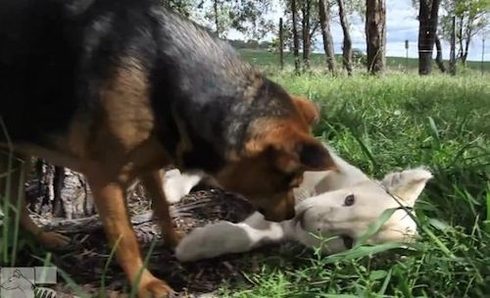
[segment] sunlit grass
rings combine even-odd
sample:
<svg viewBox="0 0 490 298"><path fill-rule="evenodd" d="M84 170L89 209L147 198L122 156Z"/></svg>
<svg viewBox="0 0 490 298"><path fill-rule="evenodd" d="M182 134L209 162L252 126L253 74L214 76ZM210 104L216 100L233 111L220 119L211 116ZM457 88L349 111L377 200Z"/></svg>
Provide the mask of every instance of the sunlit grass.
<svg viewBox="0 0 490 298"><path fill-rule="evenodd" d="M386 296L409 297L419 296L438 297L482 297L490 294L490 250L489 246L490 164L490 78L481 76L451 77L439 75L427 77L399 74L381 77L357 76L352 78L309 75L299 77L286 73L277 73L274 78L294 93L307 94L323 107L322 120L314 132L336 149L342 156L374 177L380 177L388 171L421 165L428 166L435 176L429 183L416 207L421 237L411 249L393 249L363 257L353 249L341 258L313 253L282 252L281 261L264 256L260 273L250 274L247 284L230 284L221 292L223 296L242 297L339 297L375 297Z"/></svg>

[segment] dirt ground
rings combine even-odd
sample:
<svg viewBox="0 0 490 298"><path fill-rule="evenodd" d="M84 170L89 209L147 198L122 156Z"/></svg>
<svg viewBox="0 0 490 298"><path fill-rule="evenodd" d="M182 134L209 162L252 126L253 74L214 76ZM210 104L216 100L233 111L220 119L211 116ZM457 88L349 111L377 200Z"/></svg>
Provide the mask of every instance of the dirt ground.
<svg viewBox="0 0 490 298"><path fill-rule="evenodd" d="M277 254L278 247L270 247L245 255L230 255L214 259L184 264L178 262L170 249L166 248L164 244L165 238L151 219L151 212L146 199L133 199L131 200L132 222L139 240L146 256L153 242L153 248L148 262L150 270L157 276L167 281L178 293L179 297L198 297L204 294L210 295L223 285L224 280L235 282L245 286L250 285L243 271L248 274L259 271L261 262L264 256ZM60 231L72 238L72 244L67 250L52 253L52 261L58 268L67 273L74 282L79 285L83 293L89 296L98 296L104 291L107 297L126 297L130 290L122 271L114 260L107 264L110 257L111 248L107 246L100 222L96 215L91 217L71 220L61 219L47 219L39 216L34 218L47 229ZM194 228L212 222L223 219L235 222L241 221L253 212L251 205L240 197L217 190L192 192L180 202L172 206L172 212L176 226L180 229L187 232ZM78 293L65 282L61 282L55 288L58 293L58 297L70 297ZM63 280L63 276L58 275L58 280ZM105 281L103 287L101 280Z"/></svg>

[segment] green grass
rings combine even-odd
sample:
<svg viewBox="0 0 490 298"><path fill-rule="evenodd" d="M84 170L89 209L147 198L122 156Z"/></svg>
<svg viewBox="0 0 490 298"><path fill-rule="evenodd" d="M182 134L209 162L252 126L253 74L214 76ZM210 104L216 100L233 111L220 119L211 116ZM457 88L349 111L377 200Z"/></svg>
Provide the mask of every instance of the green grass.
<svg viewBox="0 0 490 298"><path fill-rule="evenodd" d="M285 86L291 93L307 94L322 106L322 119L315 131L317 136L331 145L345 158L375 177L380 177L390 170L421 165L429 166L435 177L428 185L416 207L420 227L421 239L409 250L392 249L370 256L358 257L355 252L346 253L342 258L321 255L309 252L283 251L279 257L262 256L260 273L250 273L247 283L235 284L231 282L220 291L223 296L238 297L379 297L387 296L406 297L424 296L429 297L481 297L490 295L490 220L490 92L489 77L467 75L454 77L440 75L425 77L403 74L394 74L382 77L360 76L338 78L322 75L295 76L288 73L275 72L274 79Z"/></svg>

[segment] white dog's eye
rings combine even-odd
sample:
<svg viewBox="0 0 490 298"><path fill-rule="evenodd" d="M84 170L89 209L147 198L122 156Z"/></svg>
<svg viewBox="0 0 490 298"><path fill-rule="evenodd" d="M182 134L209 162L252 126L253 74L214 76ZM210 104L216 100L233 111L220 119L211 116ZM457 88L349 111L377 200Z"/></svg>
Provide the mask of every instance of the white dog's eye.
<svg viewBox="0 0 490 298"><path fill-rule="evenodd" d="M354 239L352 237L345 235L341 235L341 239L343 240L344 246L348 249L352 249L352 248L354 244Z"/></svg>
<svg viewBox="0 0 490 298"><path fill-rule="evenodd" d="M346 206L350 206L354 205L355 201L355 198L353 194L349 194L345 199L344 204Z"/></svg>

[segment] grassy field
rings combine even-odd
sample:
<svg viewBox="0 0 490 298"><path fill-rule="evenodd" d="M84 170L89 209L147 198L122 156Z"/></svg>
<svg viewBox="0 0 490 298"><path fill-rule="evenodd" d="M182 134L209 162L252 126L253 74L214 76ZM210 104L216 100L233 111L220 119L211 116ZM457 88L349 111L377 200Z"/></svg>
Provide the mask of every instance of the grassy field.
<svg viewBox="0 0 490 298"><path fill-rule="evenodd" d="M294 93L306 94L323 106L323 117L315 132L323 140L328 142L344 157L376 178L391 170L420 165L429 166L435 177L424 191L422 200L416 207L421 238L412 249L391 251L360 257L355 250L339 259L334 256L321 256L313 252L284 251L279 257L264 256L260 273L250 274L248 284L232 284L222 290L223 296L236 297L381 297L385 296L408 297L488 297L490 293L490 94L489 77L467 75L454 77L443 76L419 77L414 75L396 74L382 77L356 76L352 78L335 78L318 75L297 76L276 72L273 78ZM256 57L255 61L269 59L267 54Z"/></svg>
<svg viewBox="0 0 490 298"><path fill-rule="evenodd" d="M275 68L279 63L279 55L275 53L258 50L243 49L239 51L243 57L255 64L264 67L271 67ZM401 71L416 72L418 68L418 59L412 58L406 59L402 57L386 57L386 63L389 71ZM457 66L457 71L460 73L465 73L469 71L476 71L481 72L481 62L469 61L467 63L467 67ZM321 66L325 65L325 55L323 54L315 53L311 55L311 66ZM291 53L285 53L285 64L289 66L293 65L294 61ZM490 62L484 62L483 67L484 73L490 74ZM365 71L365 68L361 63L354 66L356 70L361 72ZM340 67L342 59L340 55L336 55L337 63ZM439 72L435 64L433 66L435 72ZM445 60L446 67L448 67L448 62Z"/></svg>
<svg viewBox="0 0 490 298"><path fill-rule="evenodd" d="M226 280L218 294L224 297L466 297L490 297L490 94L489 75L484 76L471 72L453 77L438 75L424 77L392 71L389 75L378 77L357 74L351 78L326 76L317 71L301 76L292 75L290 71L279 72L271 54L246 52L243 56L267 70L274 80L282 84L292 93L306 94L322 106L322 120L315 130L315 134L336 149L341 156L375 177L382 177L387 171L422 165L427 166L435 176L429 183L416 207L419 224L420 240L408 249L400 249L371 253L377 247L345 253L342 258L335 256L326 256L294 246L286 246L275 256L258 251L238 257L246 264L250 263L250 269L243 271L247 281ZM313 65L324 65L321 56L313 56Z"/></svg>

